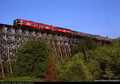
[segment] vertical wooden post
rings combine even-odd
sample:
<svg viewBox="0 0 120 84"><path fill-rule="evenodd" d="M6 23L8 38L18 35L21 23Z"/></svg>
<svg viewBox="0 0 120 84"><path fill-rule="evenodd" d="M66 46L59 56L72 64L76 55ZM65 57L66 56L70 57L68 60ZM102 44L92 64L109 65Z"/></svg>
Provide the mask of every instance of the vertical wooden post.
<svg viewBox="0 0 120 84"><path fill-rule="evenodd" d="M55 55L58 56L59 56L59 53L57 51L57 47L56 40L57 42L56 38L57 40L56 35L53 35L52 38L53 44L55 51ZM56 57L57 62L60 62L57 60L60 60Z"/></svg>
<svg viewBox="0 0 120 84"><path fill-rule="evenodd" d="M58 44L58 49L61 59L62 61L63 59L63 54L61 53L63 53L61 49L61 42L59 46Z"/></svg>
<svg viewBox="0 0 120 84"><path fill-rule="evenodd" d="M14 36L13 47L13 52L14 56L13 54L13 59L16 63L15 55L16 51L16 39L15 41L16 37L14 34Z"/></svg>
<svg viewBox="0 0 120 84"><path fill-rule="evenodd" d="M2 72L2 76L4 79L5 76L3 66L1 53L1 49L0 52L0 60Z"/></svg>
<svg viewBox="0 0 120 84"><path fill-rule="evenodd" d="M8 51L8 56L10 68L11 75L13 73L11 64L10 55L9 48ZM9 45L9 47L10 47L10 46Z"/></svg>
<svg viewBox="0 0 120 84"><path fill-rule="evenodd" d="M10 53L9 51L11 47L10 46L11 42L11 38L7 41L6 40L7 47L7 51L8 55L7 53L9 62L10 68L10 73L12 74L13 73L12 68L11 62ZM8 34L9 32L8 36L9 35L7 38L9 38L9 36L10 36L10 38L13 33L13 28L11 27L12 28L8 28ZM9 40L9 45L8 47L8 42Z"/></svg>
<svg viewBox="0 0 120 84"><path fill-rule="evenodd" d="M1 33L0 34L0 43L1 41L0 46L2 46L3 42L2 43L3 40L3 36L5 33L5 26L1 26L3 27L0 27L0 32L3 32ZM3 61L2 57L1 48L0 49L0 61L2 73L2 77L4 78L5 76L3 64L2 60Z"/></svg>
<svg viewBox="0 0 120 84"><path fill-rule="evenodd" d="M57 50L61 59L59 60L63 60L63 54L61 46L61 43L60 38L61 40L61 36L59 39L57 34L56 33L56 46L58 46ZM59 41L60 43L59 45L58 43Z"/></svg>
<svg viewBox="0 0 120 84"><path fill-rule="evenodd" d="M71 53L69 43L67 41L68 47L67 45L68 49L68 52L70 57L71 57Z"/></svg>
<svg viewBox="0 0 120 84"><path fill-rule="evenodd" d="M63 46L65 53L65 58L69 57L67 55L67 50L65 46L66 40L66 36L64 36L63 42Z"/></svg>

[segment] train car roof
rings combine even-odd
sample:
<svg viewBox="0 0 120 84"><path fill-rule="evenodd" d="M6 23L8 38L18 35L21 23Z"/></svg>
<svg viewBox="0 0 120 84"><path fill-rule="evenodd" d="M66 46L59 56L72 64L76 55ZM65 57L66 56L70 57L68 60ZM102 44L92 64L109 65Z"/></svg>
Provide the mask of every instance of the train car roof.
<svg viewBox="0 0 120 84"><path fill-rule="evenodd" d="M53 26L61 29L70 30L70 29L60 27L55 26ZM72 30L71 29L71 31L72 31Z"/></svg>

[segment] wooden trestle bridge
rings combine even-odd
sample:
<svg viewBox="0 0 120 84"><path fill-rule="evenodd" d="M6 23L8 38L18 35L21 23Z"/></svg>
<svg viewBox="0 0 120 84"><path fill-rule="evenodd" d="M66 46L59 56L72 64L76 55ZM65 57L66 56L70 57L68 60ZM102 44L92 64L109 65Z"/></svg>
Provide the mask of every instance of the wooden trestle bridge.
<svg viewBox="0 0 120 84"><path fill-rule="evenodd" d="M41 39L45 41L48 45L53 45L55 50L55 56L59 56L59 60L63 60L63 59L71 56L71 47L74 46L74 45L79 43L81 39L85 39L86 37L75 36L67 34L60 33L56 32L39 30L35 29L37 30L30 28L32 29L25 27L20 27L9 25L4 24L0 24L0 65L1 63L0 71L0 75L5 76L4 65L5 62L8 61L9 65L8 69L11 74L13 73L12 70L12 66L11 61L15 60L14 59L15 53L16 53L18 48L27 41L32 40L41 40Z"/></svg>

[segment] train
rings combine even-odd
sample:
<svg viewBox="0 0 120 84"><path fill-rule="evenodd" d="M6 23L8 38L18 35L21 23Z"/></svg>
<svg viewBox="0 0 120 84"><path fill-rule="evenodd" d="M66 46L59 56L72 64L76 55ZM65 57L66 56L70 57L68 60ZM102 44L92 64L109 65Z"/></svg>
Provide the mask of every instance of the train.
<svg viewBox="0 0 120 84"><path fill-rule="evenodd" d="M81 32L73 31L69 29L58 27L54 26L41 23L39 23L31 21L20 19L15 19L13 23L14 26L25 26L30 27L35 29L46 30L50 31L63 33L68 34L69 34L77 36L88 37L99 40L112 41L114 40L109 38L108 38L97 35L94 35Z"/></svg>

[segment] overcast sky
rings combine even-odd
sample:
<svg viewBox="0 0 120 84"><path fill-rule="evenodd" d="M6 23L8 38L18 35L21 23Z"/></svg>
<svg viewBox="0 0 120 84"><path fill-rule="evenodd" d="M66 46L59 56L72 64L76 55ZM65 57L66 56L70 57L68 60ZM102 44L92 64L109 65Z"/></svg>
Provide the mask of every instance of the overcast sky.
<svg viewBox="0 0 120 84"><path fill-rule="evenodd" d="M32 21L40 23L44 23L50 25L61 27L69 29L76 31L92 34L96 34L104 37L108 36L110 38L115 39L113 38L118 38L120 35L120 0L0 0L0 23L12 25L13 24L13 20L18 18Z"/></svg>

